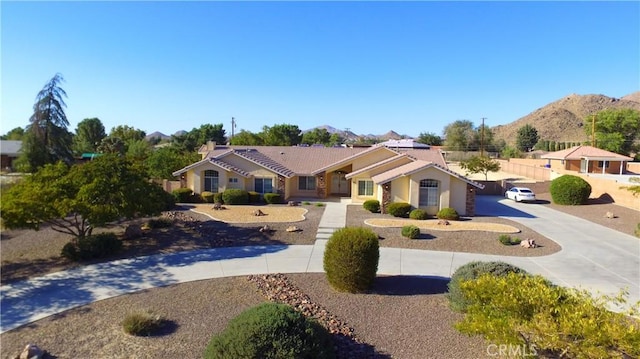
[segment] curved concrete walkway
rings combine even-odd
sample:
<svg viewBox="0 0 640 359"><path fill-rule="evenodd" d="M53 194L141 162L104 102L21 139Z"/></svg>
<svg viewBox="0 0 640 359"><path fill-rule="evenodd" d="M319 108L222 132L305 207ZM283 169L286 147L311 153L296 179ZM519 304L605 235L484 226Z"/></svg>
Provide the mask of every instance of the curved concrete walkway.
<svg viewBox="0 0 640 359"><path fill-rule="evenodd" d="M334 230L346 226L346 203L328 202L321 220L314 245L286 245L221 248L148 256L86 266L0 287L0 333L45 317L95 301L151 288L191 281L230 276L269 273L323 272L322 260L326 241ZM512 202L496 197L479 196L477 203L477 213L505 217L530 227L560 244L563 248L562 252L542 257L516 257L392 248L381 248L378 275L411 275L449 277L457 267L474 260L502 260L523 268L532 273L540 274L561 285L578 287L615 295L621 288L628 288L632 302L640 299L640 241L636 238L542 206Z"/></svg>

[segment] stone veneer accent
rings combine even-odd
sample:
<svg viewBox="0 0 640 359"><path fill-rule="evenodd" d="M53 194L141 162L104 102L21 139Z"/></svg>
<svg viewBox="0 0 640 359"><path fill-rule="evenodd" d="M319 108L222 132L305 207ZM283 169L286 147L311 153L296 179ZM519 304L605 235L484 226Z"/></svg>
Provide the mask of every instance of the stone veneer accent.
<svg viewBox="0 0 640 359"><path fill-rule="evenodd" d="M318 198L325 198L327 197L326 178L326 174L318 174L320 175L316 175L316 186L317 194Z"/></svg>
<svg viewBox="0 0 640 359"><path fill-rule="evenodd" d="M277 193L281 195L282 196L281 199L284 199L285 193L286 182L284 181L286 180L284 176L280 175L278 175L278 177L277 182L278 180L277 187Z"/></svg>
<svg viewBox="0 0 640 359"><path fill-rule="evenodd" d="M390 182L383 185L382 186L382 201L380 210L382 214L387 213L386 210L387 205L390 204L391 200L391 184Z"/></svg>
<svg viewBox="0 0 640 359"><path fill-rule="evenodd" d="M467 184L466 203L466 216L475 216L475 203L476 189L473 185Z"/></svg>

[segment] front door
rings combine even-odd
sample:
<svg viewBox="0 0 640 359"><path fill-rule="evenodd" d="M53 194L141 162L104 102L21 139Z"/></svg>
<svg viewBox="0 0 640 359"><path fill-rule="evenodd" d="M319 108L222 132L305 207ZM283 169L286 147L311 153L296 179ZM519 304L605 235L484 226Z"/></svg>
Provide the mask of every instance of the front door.
<svg viewBox="0 0 640 359"><path fill-rule="evenodd" d="M331 193L339 195L349 195L349 181L345 177L345 173L334 173L332 176Z"/></svg>

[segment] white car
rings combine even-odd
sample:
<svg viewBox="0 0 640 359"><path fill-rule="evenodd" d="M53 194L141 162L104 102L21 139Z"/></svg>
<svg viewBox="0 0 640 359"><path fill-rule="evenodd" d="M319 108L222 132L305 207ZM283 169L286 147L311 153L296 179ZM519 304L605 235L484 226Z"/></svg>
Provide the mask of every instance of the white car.
<svg viewBox="0 0 640 359"><path fill-rule="evenodd" d="M513 200L517 202L526 201L534 201L536 200L534 192L531 189L522 187L514 187L505 192L505 197L509 199Z"/></svg>

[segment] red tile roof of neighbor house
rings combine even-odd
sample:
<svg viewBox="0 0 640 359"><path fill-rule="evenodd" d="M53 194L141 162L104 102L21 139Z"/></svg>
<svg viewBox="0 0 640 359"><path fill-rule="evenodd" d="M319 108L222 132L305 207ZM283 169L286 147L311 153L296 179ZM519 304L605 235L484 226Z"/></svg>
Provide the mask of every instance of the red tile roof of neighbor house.
<svg viewBox="0 0 640 359"><path fill-rule="evenodd" d="M564 150L553 152L541 156L541 158L546 159L574 160L578 160L584 158L610 158L619 161L631 161L633 158L590 146L575 146Z"/></svg>
<svg viewBox="0 0 640 359"><path fill-rule="evenodd" d="M469 179L457 173L432 162L418 160L413 162L403 165L372 177L373 182L377 184L382 184L387 183L404 176L408 176L421 170L433 167L439 170L457 178L478 188L483 189L484 185Z"/></svg>

